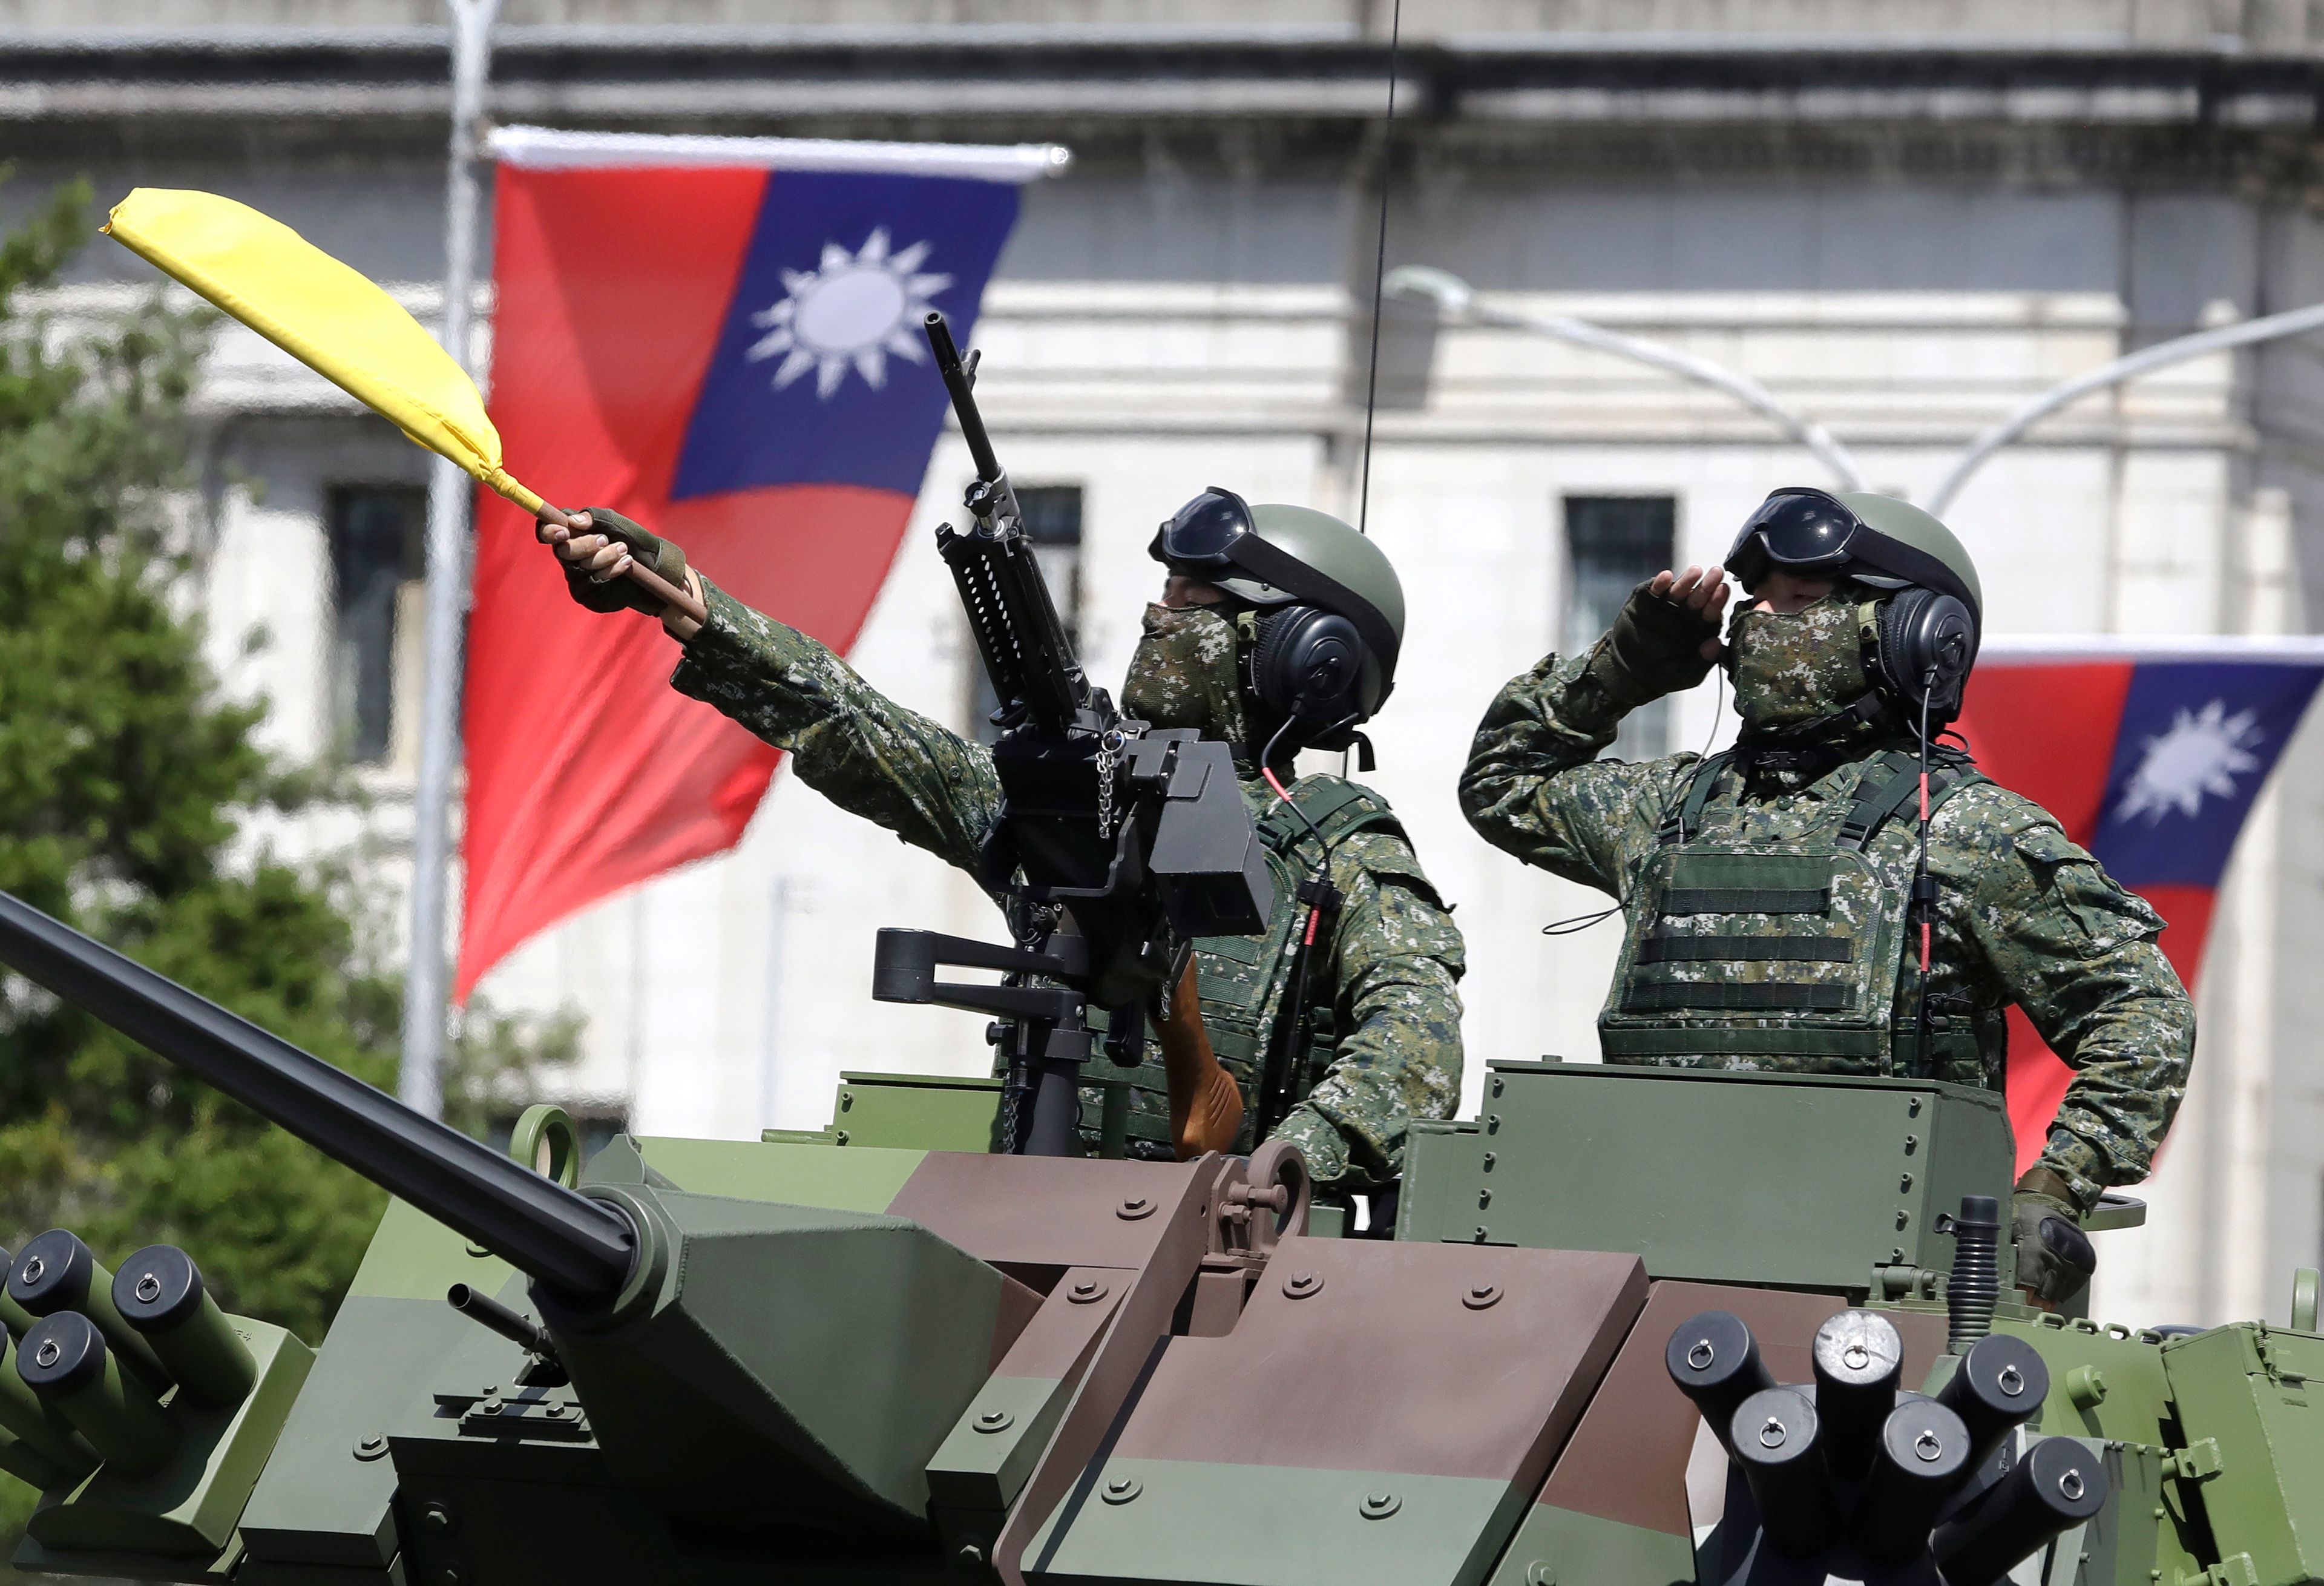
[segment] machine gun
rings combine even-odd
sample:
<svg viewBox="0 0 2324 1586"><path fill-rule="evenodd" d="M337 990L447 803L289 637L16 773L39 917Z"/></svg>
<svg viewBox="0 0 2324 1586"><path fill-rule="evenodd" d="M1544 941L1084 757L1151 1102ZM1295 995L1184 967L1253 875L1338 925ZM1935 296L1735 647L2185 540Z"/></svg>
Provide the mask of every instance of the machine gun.
<svg viewBox="0 0 2324 1586"><path fill-rule="evenodd" d="M1145 1004L1180 983L1194 936L1261 931L1272 909L1273 889L1226 744L1123 717L1105 690L1090 685L1059 616L973 394L977 354L964 360L941 314L930 313L925 331L977 470L964 502L973 521L966 530L939 527L936 546L954 576L999 705L993 756L1003 802L982 854L986 884L1003 899L1014 943L1008 947L923 931L882 929L875 958L874 999L960 1008L996 1015L988 1037L1006 1057L1001 1143L1011 1153L1064 1156L1076 1152L1080 1068L1095 1047L1090 1010L1108 1010L1107 1051L1119 1064L1135 1065L1143 1052ZM947 965L1002 972L999 985L938 982L936 973Z"/></svg>

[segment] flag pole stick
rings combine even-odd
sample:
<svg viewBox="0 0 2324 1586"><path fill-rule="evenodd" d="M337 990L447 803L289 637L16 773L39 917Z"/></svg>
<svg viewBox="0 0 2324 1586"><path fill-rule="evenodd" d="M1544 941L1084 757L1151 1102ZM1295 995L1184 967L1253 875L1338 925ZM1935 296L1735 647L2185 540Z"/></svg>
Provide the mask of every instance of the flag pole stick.
<svg viewBox="0 0 2324 1586"><path fill-rule="evenodd" d="M447 927L452 788L459 758L460 675L469 567L468 518L475 485L459 466L439 456L430 466L426 538L425 674L413 828L410 936L402 1021L399 1098L429 1118L441 1115L441 1064L447 1029L449 956ZM447 258L440 340L456 362L466 371L480 199L478 169L492 38L501 0L448 0L452 18L450 127L446 207Z"/></svg>

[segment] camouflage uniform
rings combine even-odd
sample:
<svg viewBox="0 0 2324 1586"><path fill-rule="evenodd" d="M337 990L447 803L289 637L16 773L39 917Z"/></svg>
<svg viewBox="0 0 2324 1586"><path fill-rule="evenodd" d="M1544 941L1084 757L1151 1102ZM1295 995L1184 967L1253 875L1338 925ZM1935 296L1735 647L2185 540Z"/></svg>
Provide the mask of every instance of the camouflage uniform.
<svg viewBox="0 0 2324 1586"><path fill-rule="evenodd" d="M1335 1194L1384 1184L1398 1175L1409 1119L1449 1117L1457 1102L1462 1064L1456 981L1464 968L1462 937L1382 800L1359 789L1336 798L1348 834L1333 844L1330 873L1345 899L1311 969L1309 1028L1336 1034L1299 1083L1305 1097L1274 1133L1300 1146L1321 1191ZM1001 807L1001 791L988 750L885 698L823 644L737 602L704 579L709 618L687 648L671 683L793 754L797 776L833 801L973 875L982 842ZM1278 902L1265 937L1204 939L1195 945L1204 1006L1243 1001L1271 1031L1288 991L1292 936L1305 921L1285 881L1313 871L1318 853L1304 832L1274 859ZM1133 1073L1132 1135L1168 1155L1168 1114L1158 1061ZM1256 1110L1254 1064L1238 1056L1214 1018L1213 1040L1246 1093L1246 1138ZM1242 783L1256 820L1279 801L1255 778ZM1304 802L1354 785L1313 777L1295 788Z"/></svg>
<svg viewBox="0 0 2324 1586"><path fill-rule="evenodd" d="M2015 1002L2074 1073L2041 1161L2061 1176L2086 1213L2104 1188L2143 1179L2182 1095L2195 1037L2191 1002L2154 942L2164 923L2143 899L2124 890L2034 802L1965 774L1932 818L1929 863L1940 884L1929 1000L1947 1035L1933 1069L1937 1078L2001 1087L2004 1009ZM1602 641L1585 657L1549 658L1504 688L1481 721L1460 788L1464 812L1482 836L1529 862L1621 899L1632 920L1624 973L1655 931L1639 917L1643 892L1667 883L1669 820L1683 811L1702 758L1686 753L1637 765L1598 761L1635 696ZM1750 863L1775 863L1840 825L1880 750L1891 752L1873 774L1910 763L1910 737L1870 735L1840 763L1795 770L1729 768L1704 789L1698 828ZM1625 1062L1871 1073L1915 1050L1917 945L1895 927L1917 852L1917 822L1909 803L1865 842L1859 863L1886 895L1889 927L1857 920L1861 937L1886 954L1892 1025L1873 1057L1686 1054L1683 1033L1667 1037L1663 1054L1624 1053ZM1795 962L1782 975L1803 986L1842 983L1855 965ZM1734 912L1744 931L1771 936L1800 929L1781 914ZM1618 1008L1618 990L1600 1028L1642 1024L1639 1000ZM1655 969L1665 986L1686 980L1685 952ZM1747 964L1744 978L1775 979L1773 965ZM1730 1028L1777 1022L1737 1015L1719 1021ZM1835 883L1830 908L1837 915L1851 908Z"/></svg>

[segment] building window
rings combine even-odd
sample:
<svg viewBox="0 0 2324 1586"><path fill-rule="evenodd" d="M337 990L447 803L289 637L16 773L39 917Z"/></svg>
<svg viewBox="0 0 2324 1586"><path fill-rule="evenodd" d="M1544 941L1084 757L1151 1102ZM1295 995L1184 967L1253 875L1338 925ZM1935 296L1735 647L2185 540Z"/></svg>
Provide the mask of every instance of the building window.
<svg viewBox="0 0 2324 1586"><path fill-rule="evenodd" d="M1674 565L1675 501L1666 496L1577 496L1565 498L1566 599L1561 650L1569 655L1585 650L1609 628L1637 584ZM1670 752L1670 704L1664 698L1629 713L1608 754L1628 761L1651 759Z"/></svg>
<svg viewBox="0 0 2324 1586"><path fill-rule="evenodd" d="M332 680L336 740L346 759L355 764L388 764L406 770L416 767L420 682L426 498L424 490L392 486L337 488L330 493L328 519L335 620Z"/></svg>
<svg viewBox="0 0 2324 1586"><path fill-rule="evenodd" d="M1069 640L1079 650L1082 595L1083 490L1075 485L1019 486L1017 493L1024 526ZM1000 734L991 719L1000 704L972 643L970 723L978 741L991 744Z"/></svg>

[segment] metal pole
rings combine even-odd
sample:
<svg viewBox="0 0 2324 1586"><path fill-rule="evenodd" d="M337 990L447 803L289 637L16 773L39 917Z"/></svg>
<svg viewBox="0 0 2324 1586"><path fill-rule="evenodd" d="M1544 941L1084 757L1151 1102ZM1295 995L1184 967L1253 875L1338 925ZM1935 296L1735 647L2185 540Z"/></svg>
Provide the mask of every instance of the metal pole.
<svg viewBox="0 0 2324 1586"><path fill-rule="evenodd" d="M1974 439L1931 496L1927 510L1940 518L1956 494L1983 462L2046 417L2086 395L2166 366L2217 352L2324 328L2324 306L2313 306L2182 337L2140 350L2051 388Z"/></svg>
<svg viewBox="0 0 2324 1586"><path fill-rule="evenodd" d="M431 466L426 549L425 678L413 827L410 945L405 988L399 1096L405 1104L432 1119L441 1113L440 1065L447 1028L449 957L447 926L452 787L460 757L459 703L469 553L467 528L474 485L456 466L439 458ZM447 258L440 340L456 360L467 368L480 194L477 173L492 36L500 0L449 0L452 20L452 100L446 208Z"/></svg>
<svg viewBox="0 0 2324 1586"><path fill-rule="evenodd" d="M1835 475L1843 489L1868 490L1869 485L1849 449L1820 424L1792 411L1756 380L1724 366L1661 343L1618 333L1572 316L1523 314L1480 306L1468 283L1446 272L1427 266L1402 266L1387 275L1387 295L1434 306L1442 320L1521 330L1548 336L1641 363L1725 392L1771 420L1787 437L1808 449Z"/></svg>

